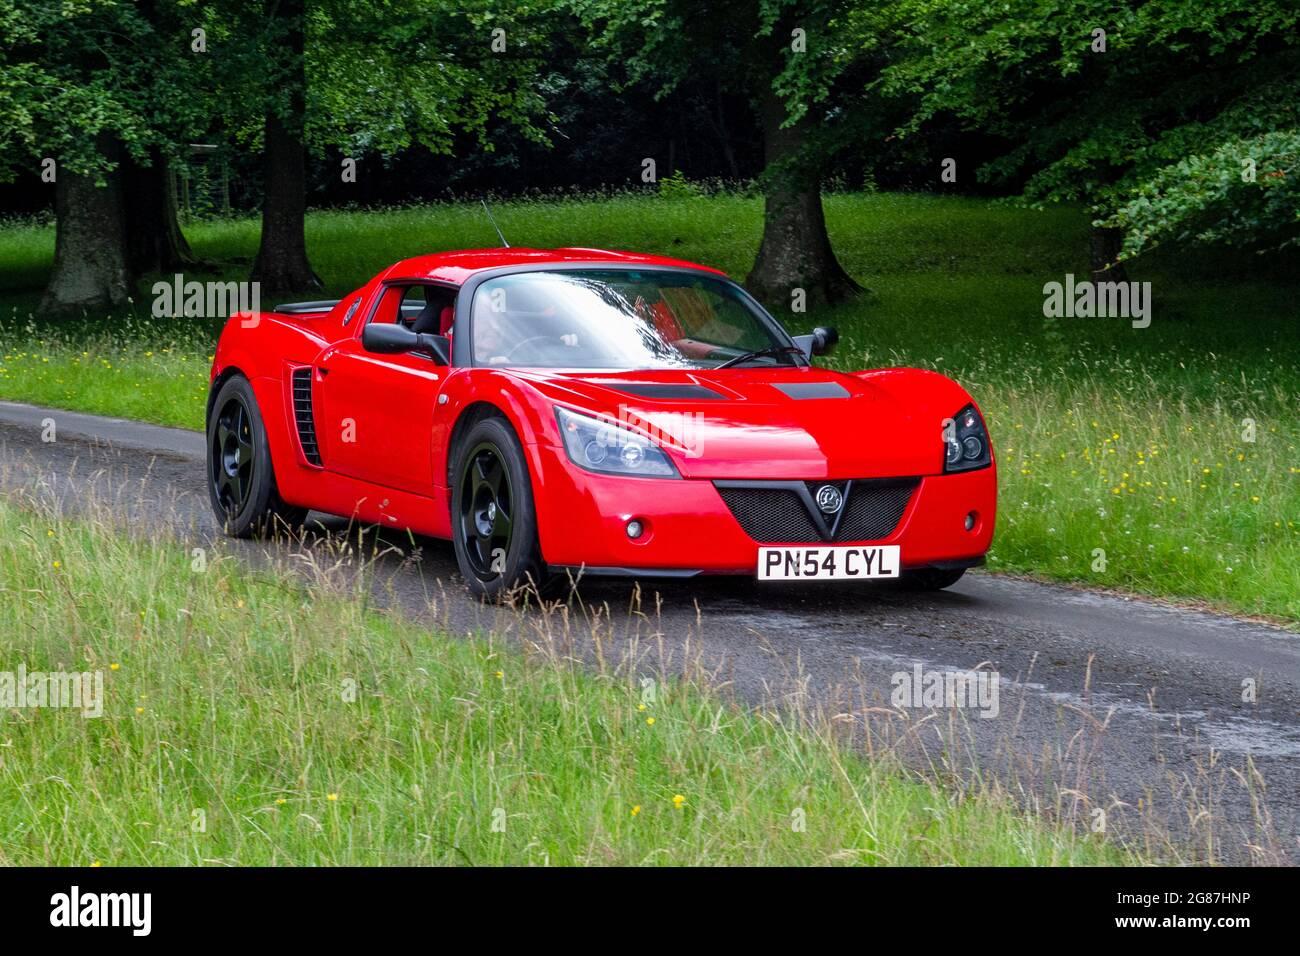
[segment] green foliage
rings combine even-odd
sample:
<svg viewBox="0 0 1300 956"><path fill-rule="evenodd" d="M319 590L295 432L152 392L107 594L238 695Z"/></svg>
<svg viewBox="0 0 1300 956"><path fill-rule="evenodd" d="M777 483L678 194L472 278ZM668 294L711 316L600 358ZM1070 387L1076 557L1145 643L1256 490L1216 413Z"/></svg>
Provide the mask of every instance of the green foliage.
<svg viewBox="0 0 1300 956"><path fill-rule="evenodd" d="M56 158L60 168L77 173L106 173L114 163L98 149L97 138L103 133L124 144L135 158L143 158L151 145L172 149L207 127L206 101L201 91L209 77L203 61L190 53L185 2L126 3L119 0L78 0L62 3L45 0L0 0L0 153L0 176L11 176L15 167L33 168L44 157Z"/></svg>
<svg viewBox="0 0 1300 956"><path fill-rule="evenodd" d="M173 155L188 142L213 140L258 149L268 108L286 116L294 108L289 98L293 20L263 0L155 0L140 4L118 0L0 0L0 177L52 155L70 171L105 173L115 162L97 147L96 134L108 133L139 159L154 145ZM416 145L448 153L457 134L469 131L490 151L492 130L507 123L542 141L547 104L531 82L541 69L552 24L547 3L488 0L454 4L424 0L316 0L306 6L304 58L308 81L305 132L310 145L385 155ZM505 29L505 51L492 50L493 29ZM195 30L203 30L202 49L196 49Z"/></svg>
<svg viewBox="0 0 1300 956"><path fill-rule="evenodd" d="M692 198L700 196L702 191L697 185L688 181L680 170L674 170L671 174L660 179L658 183L659 196L669 200Z"/></svg>
<svg viewBox="0 0 1300 956"><path fill-rule="evenodd" d="M1125 229L1125 254L1131 257L1166 240L1206 242L1261 248L1270 239L1282 247L1300 241L1300 129L1288 129L1223 143L1163 168L1135 188L1135 193L1104 224Z"/></svg>
<svg viewBox="0 0 1300 956"><path fill-rule="evenodd" d="M535 141L543 142L547 106L534 81L545 70L550 34L558 28L550 16L550 5L536 0L481 0L452 4L422 0L388 0L382 3L356 0L330 0L312 5L307 34L308 106L308 142L350 150L355 154L373 152L387 156L416 144L435 152L449 153L458 132L473 134L482 150L492 151L492 128L510 124Z"/></svg>
<svg viewBox="0 0 1300 956"><path fill-rule="evenodd" d="M1221 237L1268 247L1295 235L1294 201L1290 185L1260 181L1227 197L1225 185L1179 184L1180 176L1221 180L1254 150L1283 171L1300 117L1300 38L1293 4L1231 0L1207 4L1194 0L1007 0L1003 2L928 0L918 4L915 28L874 89L890 95L913 97L917 107L901 131L910 134L952 115L970 128L1005 138L1007 149L979 172L982 179L1020 186L1030 203L1086 202L1104 223L1130 226L1138 233L1126 246L1130 255L1163 238L1211 239Z"/></svg>
<svg viewBox="0 0 1300 956"><path fill-rule="evenodd" d="M592 37L592 46L624 66L629 81L656 84L662 96L692 76L715 76L721 88L746 94L757 100L773 92L787 105L787 127L813 112L822 124L844 125L864 107L873 108L859 97L832 97L843 77L870 57L887 34L885 24L896 24L906 4L895 2L849 6L829 0L749 0L720 7L710 0L566 0ZM825 155L836 146L830 129L820 129L821 136L808 147Z"/></svg>

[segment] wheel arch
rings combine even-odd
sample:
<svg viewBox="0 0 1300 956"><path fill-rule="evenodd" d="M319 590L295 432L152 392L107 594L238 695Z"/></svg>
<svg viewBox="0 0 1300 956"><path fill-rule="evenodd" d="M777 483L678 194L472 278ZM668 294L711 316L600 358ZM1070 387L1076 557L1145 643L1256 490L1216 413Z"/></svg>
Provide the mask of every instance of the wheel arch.
<svg viewBox="0 0 1300 956"><path fill-rule="evenodd" d="M212 380L206 402L205 417L205 432L210 421L217 395L228 380L237 376L242 377L251 382L248 375L237 365L227 365Z"/></svg>
<svg viewBox="0 0 1300 956"><path fill-rule="evenodd" d="M458 446L464 435L474 424L486 418L499 418L510 428L519 444L525 464L539 527L539 535L543 536L540 527L544 510L542 494L544 467L541 457L542 445L529 430L528 420L522 416L521 409L481 398L468 403L460 412L450 432L446 446L445 474L447 482L445 499L449 526L454 526L453 503L455 483L454 471L458 455Z"/></svg>
<svg viewBox="0 0 1300 956"><path fill-rule="evenodd" d="M453 472L457 456L458 445L465 433L479 421L492 417L500 418L509 425L522 446L526 445L517 422L500 406L492 402L480 399L470 403L460 412L452 428L447 445L446 470L447 486L450 492L454 479ZM450 508L450 494L448 494L448 507ZM525 458L529 457L525 450Z"/></svg>
<svg viewBox="0 0 1300 956"><path fill-rule="evenodd" d="M216 400L222 389L232 380L241 379L247 384L265 433L270 458L269 462L277 495L287 504L297 505L304 489L302 473L308 469L298 467L299 448L297 435L293 431L289 398L284 394L288 387L283 379L272 376L250 374L249 367L241 363L232 362L223 366L213 380L209 390L205 420L205 443L215 410Z"/></svg>

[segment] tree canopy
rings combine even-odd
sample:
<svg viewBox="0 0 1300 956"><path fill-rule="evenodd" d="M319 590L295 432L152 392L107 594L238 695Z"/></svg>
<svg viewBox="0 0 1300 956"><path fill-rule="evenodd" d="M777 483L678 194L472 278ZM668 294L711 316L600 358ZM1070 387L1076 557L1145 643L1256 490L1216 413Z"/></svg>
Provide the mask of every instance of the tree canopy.
<svg viewBox="0 0 1300 956"><path fill-rule="evenodd" d="M55 164L60 246L46 304L51 309L119 304L135 276L193 264L177 222L166 171L197 141L261 159L262 246L253 273L273 288L303 290L314 283L302 228L313 162L472 153L485 172L520 169L523 148L541 149L561 136L601 143L604 183L632 182L643 158L658 159L662 178L673 174L678 142L718 157L731 176L755 175L764 195L764 235L746 283L774 307L806 293L808 304L839 301L859 288L838 263L826 228L821 184L854 162L868 184L889 165L912 167L906 186L936 189L940 156L961 155L960 189L991 187L1029 203L1080 202L1092 212L1095 268L1108 271L1162 243L1215 242L1273 251L1300 239L1300 36L1295 5L1267 0L886 0L743 0L722 6L711 0L214 0L0 0L0 182ZM655 155L646 132L667 129L667 155ZM651 115L617 114L619 96ZM482 162L504 145L514 157ZM610 130L611 114L637 122ZM358 175L383 175L379 164Z"/></svg>
<svg viewBox="0 0 1300 956"><path fill-rule="evenodd" d="M1300 133L1300 39L1294 5L1243 0L1008 0L996 4L971 0L920 0L899 59L887 68L875 88L914 98L916 106L902 131L905 135L952 115L965 126L1001 136L1009 146L979 171L984 179L1016 184L1029 202L1080 201L1091 206L1098 226L1124 231L1123 254L1129 258L1165 240L1224 240L1266 248L1296 241L1297 138Z"/></svg>

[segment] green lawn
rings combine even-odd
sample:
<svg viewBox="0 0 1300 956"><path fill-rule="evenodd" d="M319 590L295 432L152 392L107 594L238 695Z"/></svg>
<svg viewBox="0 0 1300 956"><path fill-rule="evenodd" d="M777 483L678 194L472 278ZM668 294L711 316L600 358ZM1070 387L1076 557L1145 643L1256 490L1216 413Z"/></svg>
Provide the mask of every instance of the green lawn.
<svg viewBox="0 0 1300 956"><path fill-rule="evenodd" d="M830 195L825 202L831 236L846 268L871 291L851 304L816 315L780 315L794 330L834 323L843 337L831 364L844 368L902 364L937 369L961 380L985 409L1000 459L1001 507L990 567L1203 602L1234 610L1300 622L1300 282L1296 256L1253 260L1216 251L1162 252L1131 267L1131 278L1152 283L1152 326L1134 330L1125 319L1044 319L1043 283L1086 276L1086 218L1076 210L1028 211L981 200L894 194ZM30 317L52 257L52 230L20 225L0 232L0 396L200 428L214 329L191 322L149 320L148 284L143 284L136 315L56 326ZM761 228L761 205L757 199L726 195L678 200L626 196L595 201L538 201L502 204L494 211L508 239L519 246L588 245L656 252L716 265L742 278L754 256ZM494 234L476 205L313 213L307 225L312 261L333 294L341 295L400 257L422 252L493 244ZM226 264L225 277L242 278L256 246L258 222L247 220L193 225L187 233L198 255Z"/></svg>
<svg viewBox="0 0 1300 956"><path fill-rule="evenodd" d="M637 673L585 669L537 630L527 655L483 637L460 640L367 608L361 595L329 586L312 589L274 568L255 575L238 561L208 554L201 566L183 542L146 542L82 520L68 523L0 501L0 660L13 670L102 672L102 716L88 718L71 709L7 707L0 761L0 865L696 864L1061 865L1142 862L1095 838L1027 816L989 788L953 793L863 756L842 725L744 709L693 680L662 681L648 698Z"/></svg>

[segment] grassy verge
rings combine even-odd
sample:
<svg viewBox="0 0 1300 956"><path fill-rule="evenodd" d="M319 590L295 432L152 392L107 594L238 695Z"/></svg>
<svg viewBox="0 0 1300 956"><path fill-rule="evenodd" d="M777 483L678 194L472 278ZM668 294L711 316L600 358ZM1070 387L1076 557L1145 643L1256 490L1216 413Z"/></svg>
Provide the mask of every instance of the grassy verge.
<svg viewBox="0 0 1300 956"><path fill-rule="evenodd" d="M0 772L0 863L73 865L286 864L1105 864L1132 860L1108 845L1023 815L992 791L953 794L860 756L845 735L818 721L741 709L701 684L686 680L662 681L648 704L637 674L587 670L539 643L525 653L482 638L456 641L273 571L258 575L211 554L198 572L192 552L178 544L148 545L91 523L58 520L0 503L0 669L104 673L103 716L92 718L64 709L8 708Z"/></svg>
<svg viewBox="0 0 1300 956"><path fill-rule="evenodd" d="M1064 393L1009 385L992 391L985 406L1001 457L998 528L990 562L991 568L1160 596L1171 596L1292 622L1300 621L1300 488L1295 417L1282 417L1280 394L1275 409L1255 424L1253 440L1244 440L1241 409L1263 404L1237 383L1225 384L1228 401L1200 404L1167 394L1149 379L1120 394L1110 382L1080 383Z"/></svg>
<svg viewBox="0 0 1300 956"><path fill-rule="evenodd" d="M202 429L212 354L208 343L186 342L150 347L149 339L99 337L82 343L85 347L78 351L75 344L45 337L36 343L15 343L0 353L0 398L191 429Z"/></svg>
<svg viewBox="0 0 1300 956"><path fill-rule="evenodd" d="M1274 259L1275 276L1219 252L1153 256L1132 267L1132 279L1152 282L1152 324L1136 330L1125 319L1044 319L1042 284L1086 274L1086 218L1075 210L1029 211L959 198L860 194L827 197L828 224L841 259L872 291L855 302L818 315L781 315L794 330L829 321L840 328L843 342L831 362L844 369L896 364L936 369L963 381L990 417L1001 466L1001 513L990 566L1058 579L1199 601L1235 611L1300 622L1300 351L1295 346L1297 281L1283 278L1291 260ZM213 324L148 318L147 282L134 314L55 327L30 318L53 251L52 230L24 225L0 233L0 397L200 428ZM591 245L659 252L716 265L743 278L758 242L762 212L757 199L724 195L672 201L624 196L596 202L556 201L504 204L497 215L511 241L521 245ZM494 235L477 207L467 205L313 214L307 224L313 263L335 295L357 287L381 267L416 252L493 244ZM197 224L187 232L198 255L227 264L222 277L242 279L258 239L255 220Z"/></svg>

